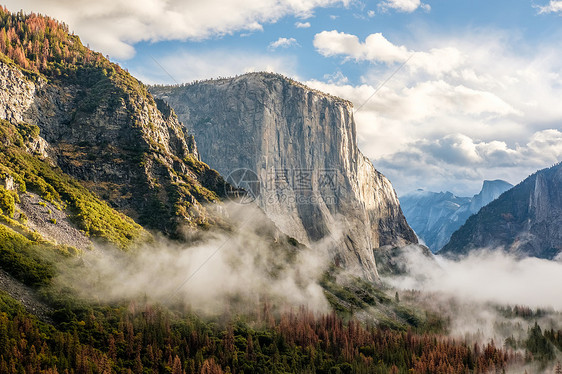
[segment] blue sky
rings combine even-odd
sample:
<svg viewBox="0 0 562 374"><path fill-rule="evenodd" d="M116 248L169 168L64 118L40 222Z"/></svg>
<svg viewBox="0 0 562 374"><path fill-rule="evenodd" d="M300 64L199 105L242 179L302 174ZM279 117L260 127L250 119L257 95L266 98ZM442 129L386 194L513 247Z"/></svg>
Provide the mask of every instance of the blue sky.
<svg viewBox="0 0 562 374"><path fill-rule="evenodd" d="M426 3L431 7L429 11L421 9L411 12L401 12L390 9L384 10L379 6L383 1L352 2L347 6L316 7L311 17L286 16L274 22L262 23L263 30L250 31L242 29L226 35L217 35L201 40L173 40L161 42L143 41L134 44L136 53L133 58L119 58L119 52L112 56L122 65L138 72L147 81L154 83L172 83L185 80L180 77L171 78L151 59L172 54L220 51L235 51L257 55L267 53L275 57L291 60L295 65L286 68L286 72L305 80L315 79L322 80L325 76L342 71L351 82L359 83L369 62L358 64L342 63L342 58L325 58L314 49L313 40L316 34L326 30L336 30L357 36L362 40L372 33L381 33L395 44L399 44L414 49L436 35L465 37L472 32L503 32L513 39L513 47L517 48L518 41L522 42L520 53L534 53L532 46L536 44L561 42L562 36L562 13L539 14L539 6L548 2L520 0L435 0ZM269 45L280 38L295 39L297 44L272 50ZM296 23L311 24L309 28L297 28ZM174 71L173 67L165 66L166 70ZM374 16L369 16L369 11L374 12ZM212 70L207 77L214 76Z"/></svg>
<svg viewBox="0 0 562 374"><path fill-rule="evenodd" d="M276 71L293 77L309 85L350 100L359 108L382 82L408 60L407 64L372 98L355 115L358 126L360 148L393 183L399 194L418 188L468 195L478 192L483 179L504 179L516 184L532 172L562 160L562 0L425 0L261 0L208 0L204 2L189 0L90 1L82 0L8 0L8 9L40 12L65 21L91 47L108 55L145 83L176 83L259 70Z"/></svg>

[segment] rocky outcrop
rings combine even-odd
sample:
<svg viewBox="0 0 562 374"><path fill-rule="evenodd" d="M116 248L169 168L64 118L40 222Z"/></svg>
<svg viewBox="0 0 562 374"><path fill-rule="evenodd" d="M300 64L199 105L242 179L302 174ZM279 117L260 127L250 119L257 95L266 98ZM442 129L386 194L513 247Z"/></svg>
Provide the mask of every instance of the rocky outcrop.
<svg viewBox="0 0 562 374"><path fill-rule="evenodd" d="M471 215L476 213L483 207L498 197L513 186L505 181L499 180L490 181L485 180L480 193L471 197L459 197L450 192L443 192L439 193L421 190L414 191L399 198L405 217L420 239L434 252L438 251L449 242L451 235L462 226Z"/></svg>
<svg viewBox="0 0 562 374"><path fill-rule="evenodd" d="M30 145L30 151L47 156L65 172L82 181L85 186L143 225L175 235L180 226L206 225L214 222L213 214L203 205L217 201L224 188L220 176L200 162L193 136L187 135L174 113L164 102L155 101L143 85L117 66L106 61L102 67L78 70L79 79L57 78L46 79L38 74L25 73L8 61L0 61L0 118L15 123L25 122L40 127L41 137L39 143Z"/></svg>
<svg viewBox="0 0 562 374"><path fill-rule="evenodd" d="M442 248L449 240L452 233L458 229L466 220L470 216L469 207L471 200L469 197L459 197L450 192L434 192L421 190L417 190L400 197L401 205L405 216L408 222L420 239L434 252Z"/></svg>
<svg viewBox="0 0 562 374"><path fill-rule="evenodd" d="M542 170L532 175L516 186L503 194L497 199L483 208L475 215L469 218L463 226L453 234L450 241L439 253L452 257L466 254L474 250L483 249L500 249L518 256L532 256L542 258L552 259L560 255L562 248L562 195L562 164L558 164L550 168Z"/></svg>
<svg viewBox="0 0 562 374"><path fill-rule="evenodd" d="M27 227L40 235L45 239L57 244L62 244L84 250L93 246L91 239L87 237L84 233L76 228L66 210L59 209L53 204L40 198L39 196L33 193L25 193L20 196L20 203L16 204L17 209L13 219L25 222ZM20 219L22 214L25 215L25 220Z"/></svg>
<svg viewBox="0 0 562 374"><path fill-rule="evenodd" d="M506 191L512 188L514 186L509 183L502 180L486 180L483 182L483 186L479 194L473 196L471 200L470 206L469 211L470 209L471 214L476 214L484 206L488 204L497 198Z"/></svg>
<svg viewBox="0 0 562 374"><path fill-rule="evenodd" d="M206 81L179 87L152 87L152 93L172 105L180 119L197 140L202 160L226 177L238 169L248 169L260 182L256 200L282 231L304 243L328 242L338 264L347 268L362 271L367 279L377 279L373 250L385 246L401 246L418 241L404 218L396 195L391 184L358 149L351 103L316 91L276 74L252 73L235 78Z"/></svg>

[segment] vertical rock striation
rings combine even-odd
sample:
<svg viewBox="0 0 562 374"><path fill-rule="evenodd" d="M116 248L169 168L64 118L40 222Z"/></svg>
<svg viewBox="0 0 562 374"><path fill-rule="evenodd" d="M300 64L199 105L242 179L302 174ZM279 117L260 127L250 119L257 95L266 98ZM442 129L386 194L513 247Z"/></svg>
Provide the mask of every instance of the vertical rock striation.
<svg viewBox="0 0 562 374"><path fill-rule="evenodd" d="M514 186L502 180L484 180L482 190L472 197L459 197L448 191L439 193L420 190L412 192L400 197L401 205L406 219L416 233L433 252L439 251L444 245L448 243L453 233L462 226L471 215L477 213L481 208L497 198L504 192Z"/></svg>
<svg viewBox="0 0 562 374"><path fill-rule="evenodd" d="M453 257L467 254L472 251L480 249L500 249L518 256L530 256L549 259L557 258L562 251L562 189L562 164L558 164L550 168L541 170L532 175L516 186L504 193L500 197L484 207L475 215L471 216L462 227L452 235L450 242L439 253Z"/></svg>
<svg viewBox="0 0 562 374"><path fill-rule="evenodd" d="M257 202L282 231L304 243L328 242L336 261L343 267L362 272L367 279L373 280L378 278L373 250L385 246L401 246L418 241L404 218L395 192L391 184L358 149L351 103L316 91L276 74L252 73L235 78L206 81L178 87L152 87L152 94L167 101L197 140L202 160L225 176L240 168L249 169L259 176L261 187Z"/></svg>

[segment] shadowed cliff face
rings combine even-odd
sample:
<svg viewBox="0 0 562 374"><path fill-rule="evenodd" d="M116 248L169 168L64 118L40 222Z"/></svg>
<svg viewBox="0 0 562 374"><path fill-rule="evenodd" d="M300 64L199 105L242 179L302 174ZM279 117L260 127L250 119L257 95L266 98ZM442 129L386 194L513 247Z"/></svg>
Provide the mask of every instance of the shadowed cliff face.
<svg viewBox="0 0 562 374"><path fill-rule="evenodd" d="M304 243L329 241L337 263L347 268L361 272L369 279L378 278L372 250L383 246L400 246L418 241L404 219L395 193L389 181L375 170L371 162L358 151L355 125L350 103L312 90L298 83L274 74L254 73L235 78L202 82L180 87L153 87L153 94L165 100L174 108L179 118L196 137L202 160L225 176L237 169L243 168L254 172L260 181L260 190L256 201L284 232Z"/></svg>
<svg viewBox="0 0 562 374"><path fill-rule="evenodd" d="M465 224L451 236L451 240L439 253L452 257L462 255L481 248L494 249L498 248L518 256L530 256L551 259L556 258L562 251L562 195L562 164L558 164L548 169L540 170L523 181L480 210L477 214L469 218Z"/></svg>
<svg viewBox="0 0 562 374"><path fill-rule="evenodd" d="M497 180L493 181L485 180L481 192L471 197L459 197L450 192L434 192L418 190L400 197L401 206L408 222L418 235L433 252L437 252L448 243L453 233L463 225L470 216L476 213L483 207L498 197L513 186L505 181Z"/></svg>
<svg viewBox="0 0 562 374"><path fill-rule="evenodd" d="M213 215L203 206L220 198L213 190L224 191L222 178L200 162L193 137L188 135L171 109L161 101L155 101L143 85L120 68L107 62L105 67L77 68L78 79L52 78L48 80L39 75L31 76L22 72L19 67L8 62L0 62L0 118L15 123L23 122L39 126L42 138L47 141L51 162L62 168L64 172L82 181L85 186L146 227L160 230L174 237L180 226L206 225L214 222Z"/></svg>

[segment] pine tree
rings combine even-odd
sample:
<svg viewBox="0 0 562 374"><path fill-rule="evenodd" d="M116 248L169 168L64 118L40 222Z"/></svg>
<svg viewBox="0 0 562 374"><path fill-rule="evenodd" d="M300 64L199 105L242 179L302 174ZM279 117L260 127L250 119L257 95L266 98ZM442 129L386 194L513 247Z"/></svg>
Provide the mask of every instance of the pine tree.
<svg viewBox="0 0 562 374"><path fill-rule="evenodd" d="M180 358L176 355L174 359L172 370L172 374L183 374L182 366Z"/></svg>

